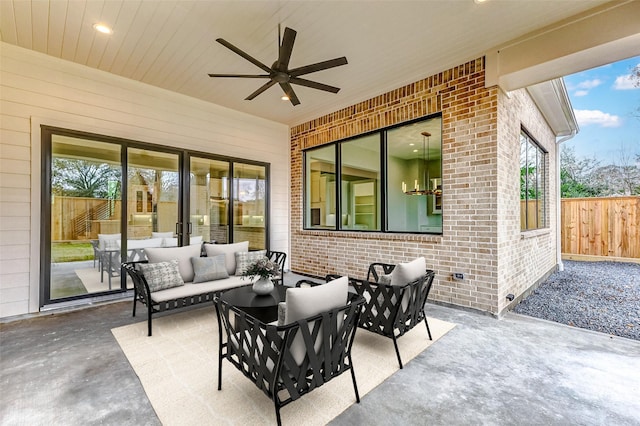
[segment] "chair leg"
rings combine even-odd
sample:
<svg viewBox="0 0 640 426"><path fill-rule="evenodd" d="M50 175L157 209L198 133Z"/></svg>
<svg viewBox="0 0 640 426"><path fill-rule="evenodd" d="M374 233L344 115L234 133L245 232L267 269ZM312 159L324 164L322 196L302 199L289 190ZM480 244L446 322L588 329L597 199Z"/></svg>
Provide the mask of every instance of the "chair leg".
<svg viewBox="0 0 640 426"><path fill-rule="evenodd" d="M152 309L148 309L148 336L152 336Z"/></svg>
<svg viewBox="0 0 640 426"><path fill-rule="evenodd" d="M356 381L351 355L349 354L348 358L349 360L349 364L351 372L352 380L357 403L360 403L360 399Z"/></svg>
<svg viewBox="0 0 640 426"><path fill-rule="evenodd" d="M218 390L221 390L222 370L222 364L223 358L221 354L219 354L218 371Z"/></svg>
<svg viewBox="0 0 640 426"><path fill-rule="evenodd" d="M400 369L403 369L403 366L397 343L397 339L394 333L392 336L395 349L397 357L399 363Z"/></svg>
<svg viewBox="0 0 640 426"><path fill-rule="evenodd" d="M424 320L427 330L429 338L429 340L433 340L432 337L429 326L427 320L426 313L424 316Z"/></svg>
<svg viewBox="0 0 640 426"><path fill-rule="evenodd" d="M275 399L274 398L274 403L275 407L277 424L279 426L281 426L282 422L281 424L280 408L279 405Z"/></svg>

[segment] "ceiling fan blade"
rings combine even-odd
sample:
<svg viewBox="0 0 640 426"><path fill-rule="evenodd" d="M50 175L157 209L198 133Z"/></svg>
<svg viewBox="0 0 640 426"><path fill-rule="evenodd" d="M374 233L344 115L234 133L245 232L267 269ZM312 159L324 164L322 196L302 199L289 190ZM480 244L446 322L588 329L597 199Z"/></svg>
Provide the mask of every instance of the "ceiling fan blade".
<svg viewBox="0 0 640 426"><path fill-rule="evenodd" d="M296 77L292 78L288 81L292 84L295 84L312 88L333 93L339 93L340 88L309 80Z"/></svg>
<svg viewBox="0 0 640 426"><path fill-rule="evenodd" d="M241 50L225 40L219 37L216 41L231 50L235 53L267 72L270 73L272 72L271 68L267 66L251 56Z"/></svg>
<svg viewBox="0 0 640 426"><path fill-rule="evenodd" d="M282 43L279 48L279 53L278 60L276 68L281 71L286 71L288 67L294 43L296 36L296 31L290 28L286 27L284 33Z"/></svg>
<svg viewBox="0 0 640 426"><path fill-rule="evenodd" d="M300 102L292 87L289 83L279 83L282 89L289 98L290 102L295 106L299 104L300 104Z"/></svg>
<svg viewBox="0 0 640 426"><path fill-rule="evenodd" d="M207 74L211 77L215 77L218 78L222 77L229 78L268 78L271 76L269 75L250 75L230 74Z"/></svg>
<svg viewBox="0 0 640 426"><path fill-rule="evenodd" d="M289 75L292 77L297 77L302 75L311 73L327 69L344 65L348 63L346 57L337 58L317 63L289 70Z"/></svg>
<svg viewBox="0 0 640 426"><path fill-rule="evenodd" d="M276 83L274 80L270 80L270 81L266 83L259 88L247 97L246 96L245 100L251 100L253 99L271 87Z"/></svg>

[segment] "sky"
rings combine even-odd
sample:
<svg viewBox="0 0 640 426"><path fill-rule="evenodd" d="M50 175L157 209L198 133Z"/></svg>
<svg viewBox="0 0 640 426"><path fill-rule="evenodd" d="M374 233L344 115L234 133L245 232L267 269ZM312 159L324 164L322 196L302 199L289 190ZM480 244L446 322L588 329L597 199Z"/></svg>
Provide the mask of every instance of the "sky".
<svg viewBox="0 0 640 426"><path fill-rule="evenodd" d="M563 143L574 148L577 158L596 158L602 166L610 164L620 164L622 153L634 160L636 154L640 155L640 87L635 87L629 77L632 69L640 64L640 56L567 76L564 79L580 130L574 138Z"/></svg>

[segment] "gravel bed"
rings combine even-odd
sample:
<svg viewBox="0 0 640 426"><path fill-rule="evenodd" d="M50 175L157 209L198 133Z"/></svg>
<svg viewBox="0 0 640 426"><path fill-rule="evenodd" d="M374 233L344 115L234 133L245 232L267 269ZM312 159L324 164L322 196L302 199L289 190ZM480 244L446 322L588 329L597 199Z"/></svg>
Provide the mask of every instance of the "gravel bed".
<svg viewBox="0 0 640 426"><path fill-rule="evenodd" d="M529 296L516 306L514 312L569 325L622 337L640 340L640 264L609 262L590 262L564 261L564 271L554 273Z"/></svg>

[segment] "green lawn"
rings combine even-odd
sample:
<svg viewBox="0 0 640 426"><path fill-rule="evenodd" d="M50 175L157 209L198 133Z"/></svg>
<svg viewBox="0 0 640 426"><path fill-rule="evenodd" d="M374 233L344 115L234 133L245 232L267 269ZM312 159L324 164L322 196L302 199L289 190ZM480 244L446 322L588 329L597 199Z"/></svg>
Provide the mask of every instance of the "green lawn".
<svg viewBox="0 0 640 426"><path fill-rule="evenodd" d="M90 243L80 242L65 242L61 243L52 243L51 261L54 263L71 262L78 261L91 260L94 258L94 254L92 246Z"/></svg>

